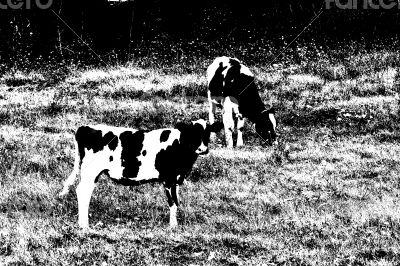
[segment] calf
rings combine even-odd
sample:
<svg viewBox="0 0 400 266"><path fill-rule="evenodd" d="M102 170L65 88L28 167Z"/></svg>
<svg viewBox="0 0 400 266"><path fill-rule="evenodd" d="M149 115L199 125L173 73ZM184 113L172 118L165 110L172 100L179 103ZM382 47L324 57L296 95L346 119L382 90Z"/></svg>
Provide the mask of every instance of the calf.
<svg viewBox="0 0 400 266"><path fill-rule="evenodd" d="M243 138L242 133L246 117L254 123L257 134L264 140L268 140L268 144L276 144L276 126L275 113L274 109L266 109L258 93L257 88L254 82L254 76L252 72L237 59L224 56L216 58L213 62L207 69L208 90L209 110L209 122L214 124L216 108L218 106L223 108L223 121L227 146L233 147L233 133L236 123L237 135L236 147L243 145Z"/></svg>
<svg viewBox="0 0 400 266"><path fill-rule="evenodd" d="M67 194L70 186L74 183L80 171L80 181L76 189L78 204L78 225L84 228L88 227L88 212L90 199L99 175L104 172L113 180L123 185L138 185L150 182L162 182L165 189L170 210L170 226L174 228L177 224L176 214L178 203L178 189L191 170L197 156L208 152L208 143L211 132L216 132L222 129L222 123L208 124L202 119L187 124L179 122L175 128L169 128L147 131L101 125L79 127L75 135L75 163L73 171L69 177L65 180L63 189L59 196Z"/></svg>

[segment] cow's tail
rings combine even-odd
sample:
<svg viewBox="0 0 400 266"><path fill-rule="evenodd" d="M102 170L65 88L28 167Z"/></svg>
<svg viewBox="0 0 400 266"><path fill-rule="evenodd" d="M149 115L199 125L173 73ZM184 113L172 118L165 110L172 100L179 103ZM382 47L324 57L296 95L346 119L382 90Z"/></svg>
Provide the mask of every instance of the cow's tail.
<svg viewBox="0 0 400 266"><path fill-rule="evenodd" d="M64 182L63 190L59 193L59 196L63 196L67 194L71 185L73 185L77 178L80 170L81 161L78 147L78 143L75 139L74 144L75 148L75 152L74 167L72 172L70 175Z"/></svg>

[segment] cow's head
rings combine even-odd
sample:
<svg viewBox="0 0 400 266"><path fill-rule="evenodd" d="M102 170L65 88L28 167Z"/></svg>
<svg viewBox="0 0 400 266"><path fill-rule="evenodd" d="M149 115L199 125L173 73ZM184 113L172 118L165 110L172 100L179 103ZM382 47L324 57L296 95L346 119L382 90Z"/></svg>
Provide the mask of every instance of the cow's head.
<svg viewBox="0 0 400 266"><path fill-rule="evenodd" d="M255 124L255 127L256 131L260 136L260 137L268 142L268 144L273 145L277 144L276 127L275 111L272 107L271 109L262 111L258 120Z"/></svg>
<svg viewBox="0 0 400 266"><path fill-rule="evenodd" d="M184 123L180 122L175 126L181 133L180 142L184 147L189 149L199 155L208 153L208 145L210 137L210 132L216 132L220 131L223 127L222 122L216 122L211 125L203 119L199 119L190 123Z"/></svg>

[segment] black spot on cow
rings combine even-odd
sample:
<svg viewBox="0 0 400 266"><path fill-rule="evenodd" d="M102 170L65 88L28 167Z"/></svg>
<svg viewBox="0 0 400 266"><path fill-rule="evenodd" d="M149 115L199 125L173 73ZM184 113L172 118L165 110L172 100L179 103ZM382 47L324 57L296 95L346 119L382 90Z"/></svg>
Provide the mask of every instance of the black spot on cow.
<svg viewBox="0 0 400 266"><path fill-rule="evenodd" d="M156 156L155 163L155 167L160 174L160 179L168 184L172 184L177 182L176 178L180 174L182 178L179 180L183 180L186 175L190 172L195 161L197 157L197 154L185 147L180 144L178 140L174 140L174 142L164 150L161 150Z"/></svg>
<svg viewBox="0 0 400 266"><path fill-rule="evenodd" d="M109 159L110 162L114 161L113 160L113 156L110 156Z"/></svg>
<svg viewBox="0 0 400 266"><path fill-rule="evenodd" d="M116 148L118 144L118 137L115 135L110 131L104 135L103 140L104 143L108 143L107 144L110 150L114 151Z"/></svg>
<svg viewBox="0 0 400 266"><path fill-rule="evenodd" d="M85 154L85 148L88 150L93 150L93 153L96 153L104 149L104 147L108 145L111 150L115 150L118 144L118 138L111 132L106 133L104 136L101 130L97 130L92 128L88 126L79 127L76 133L75 138L78 144L78 148L81 161Z"/></svg>
<svg viewBox="0 0 400 266"><path fill-rule="evenodd" d="M255 123L260 119L260 115L263 110L265 110L265 106L260 97L256 86L253 81L253 77L250 77L242 74L238 81L240 81L240 86L242 89L242 93L236 97L239 103L239 111L252 122Z"/></svg>
<svg viewBox="0 0 400 266"><path fill-rule="evenodd" d="M139 180L130 179L126 178L116 179L111 178L112 181L120 185L129 186L138 186L144 184L153 182L157 181L157 178L153 179Z"/></svg>
<svg viewBox="0 0 400 266"><path fill-rule="evenodd" d="M121 142L122 149L121 158L121 166L124 168L122 173L123 177L130 178L136 177L140 167L141 163L137 158L141 153L143 146L144 132L140 130L135 132L130 131L126 131L120 134L119 138Z"/></svg>
<svg viewBox="0 0 400 266"><path fill-rule="evenodd" d="M206 138L209 137L202 126L199 124L193 124L179 123L175 126L181 133L179 140L177 139L169 146L159 152L156 156L155 167L159 172L162 180L167 183L181 182L187 174L191 171L192 167L198 156L195 152L200 145L203 138L203 142L207 142ZM175 180L179 174L181 177L179 180Z"/></svg>
<svg viewBox="0 0 400 266"><path fill-rule="evenodd" d="M144 150L142 152L142 156L146 156L147 152L148 151Z"/></svg>
<svg viewBox="0 0 400 266"><path fill-rule="evenodd" d="M171 130L165 130L161 133L160 138L160 142L166 142L168 139L171 132Z"/></svg>
<svg viewBox="0 0 400 266"><path fill-rule="evenodd" d="M177 123L176 127L181 133L180 140L180 144L187 149L188 149L194 152L201 144L202 139L202 135L204 131L203 127L199 124L195 124ZM207 145L207 142L203 144Z"/></svg>
<svg viewBox="0 0 400 266"><path fill-rule="evenodd" d="M108 144L104 141L103 140L103 134L101 130L94 129L90 127L86 126L83 126L78 128L76 132L75 138L77 143L78 143L78 147L80 159L82 160L85 155L85 148L89 150L93 150L94 153L98 152L104 149L104 146Z"/></svg>
<svg viewBox="0 0 400 266"><path fill-rule="evenodd" d="M273 123L270 119L270 114L274 115L275 111L272 109L268 110L266 110L260 114L259 119L259 120L255 122L255 128L257 133L262 139L270 141L267 143L271 144L274 141L276 140L276 134Z"/></svg>
<svg viewBox="0 0 400 266"><path fill-rule="evenodd" d="M237 59L231 58L229 59L229 63L233 66L231 67L236 66L240 66L240 63Z"/></svg>
<svg viewBox="0 0 400 266"><path fill-rule="evenodd" d="M223 84L224 78L222 74L222 72L228 67L226 66L224 67L221 61L216 71L211 80L209 84L209 88L208 88L210 91L212 96L222 96L223 92Z"/></svg>

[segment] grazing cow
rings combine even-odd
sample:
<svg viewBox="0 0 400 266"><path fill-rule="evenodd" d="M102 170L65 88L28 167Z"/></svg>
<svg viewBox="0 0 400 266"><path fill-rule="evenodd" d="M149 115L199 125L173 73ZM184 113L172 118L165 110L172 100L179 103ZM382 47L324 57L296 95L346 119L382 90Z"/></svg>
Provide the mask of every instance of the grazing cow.
<svg viewBox="0 0 400 266"><path fill-rule="evenodd" d="M245 118L247 118L254 123L257 134L264 140L268 140L268 144L276 144L276 134L275 129L276 127L275 112L273 108L267 110L258 93L257 88L254 82L254 76L252 72L237 59L224 56L216 58L213 62L207 69L209 112L209 120L211 124L215 121L216 106L223 108L223 121L227 146L233 147L233 133L236 123L237 135L236 147L243 145L243 138L242 134Z"/></svg>
<svg viewBox="0 0 400 266"><path fill-rule="evenodd" d="M63 189L60 196L67 194L70 186L74 183L80 171L80 182L76 189L78 203L79 225L84 228L88 227L88 211L90 199L99 175L104 172L113 180L120 184L133 186L151 182L162 182L165 189L170 210L170 226L174 228L177 224L176 214L178 203L178 189L191 170L194 163L198 156L207 153L210 133L220 131L223 126L221 122L210 125L204 120L201 119L190 123L178 123L175 128L169 128L147 131L101 125L79 127L75 135L75 163L73 171L69 177L65 180Z"/></svg>

